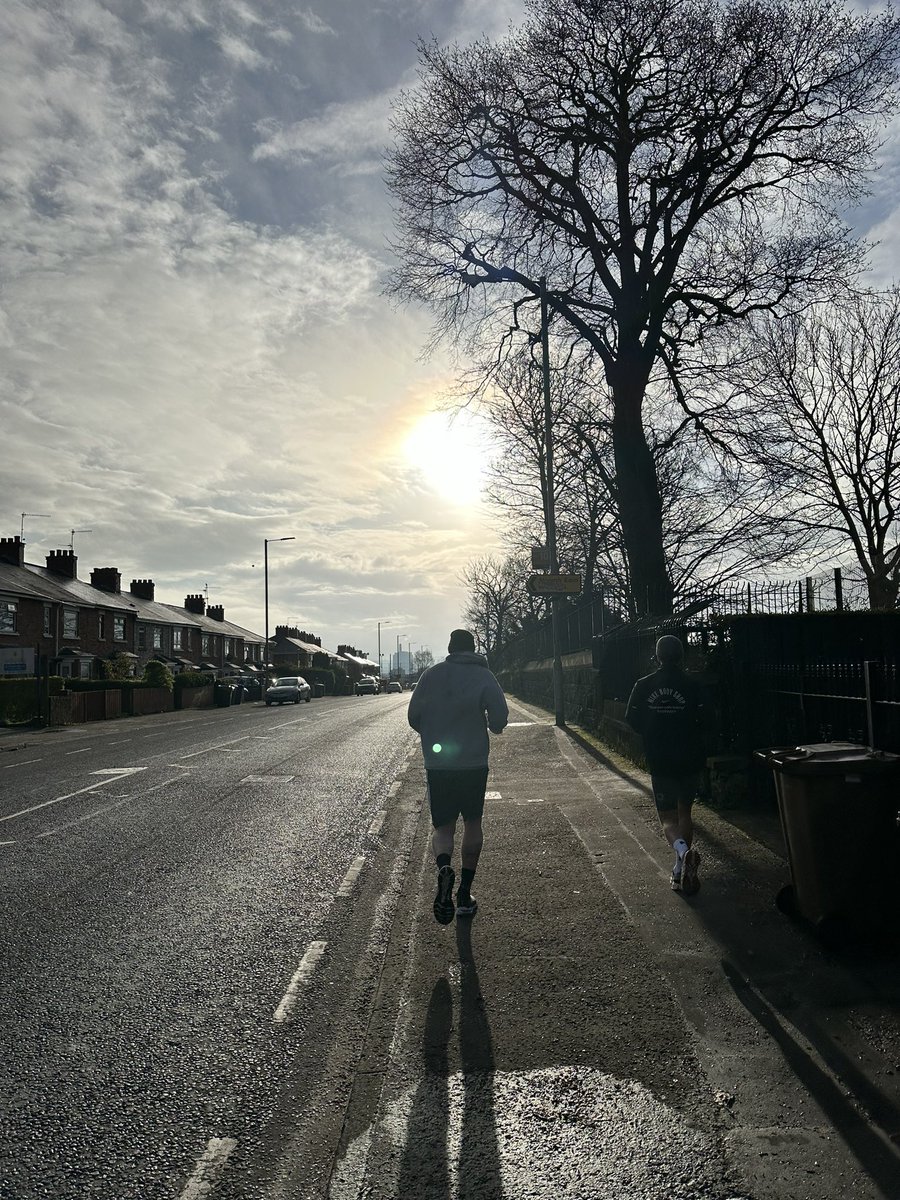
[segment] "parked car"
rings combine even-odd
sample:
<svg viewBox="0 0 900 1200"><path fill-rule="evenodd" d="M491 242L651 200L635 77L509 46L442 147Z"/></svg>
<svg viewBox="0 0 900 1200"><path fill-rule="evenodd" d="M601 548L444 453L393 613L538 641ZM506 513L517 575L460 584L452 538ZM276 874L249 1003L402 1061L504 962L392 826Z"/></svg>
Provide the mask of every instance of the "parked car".
<svg viewBox="0 0 900 1200"><path fill-rule="evenodd" d="M397 681L390 681L387 686L387 693L401 693L403 689L401 682Z"/></svg>
<svg viewBox="0 0 900 1200"><path fill-rule="evenodd" d="M378 681L372 676L367 676L363 675L356 683L355 688L355 693L357 696L366 694L370 695L374 695L378 693L379 689Z"/></svg>
<svg viewBox="0 0 900 1200"><path fill-rule="evenodd" d="M310 702L312 695L312 689L310 685L304 678L293 676L277 678L267 690L265 696L265 705L270 706L274 703L282 704L288 702L299 703L301 699Z"/></svg>

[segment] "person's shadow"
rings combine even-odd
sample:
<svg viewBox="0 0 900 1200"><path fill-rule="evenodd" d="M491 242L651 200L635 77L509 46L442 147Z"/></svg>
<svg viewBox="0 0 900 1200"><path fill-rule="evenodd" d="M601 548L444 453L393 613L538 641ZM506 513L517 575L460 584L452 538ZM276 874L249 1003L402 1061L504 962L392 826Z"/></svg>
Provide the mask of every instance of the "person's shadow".
<svg viewBox="0 0 900 1200"><path fill-rule="evenodd" d="M490 1029L472 950L472 921L458 921L457 934L460 969L459 1016L459 1052L462 1077L459 1150L457 1161L457 1200L501 1200L503 1196L494 1110L494 1058ZM450 1124L449 1042L453 1025L453 993L448 979L443 975L433 986L425 1022L422 1053L422 1077L416 1089L407 1126L406 1143L398 1181L397 1200L452 1200L448 1139Z"/></svg>

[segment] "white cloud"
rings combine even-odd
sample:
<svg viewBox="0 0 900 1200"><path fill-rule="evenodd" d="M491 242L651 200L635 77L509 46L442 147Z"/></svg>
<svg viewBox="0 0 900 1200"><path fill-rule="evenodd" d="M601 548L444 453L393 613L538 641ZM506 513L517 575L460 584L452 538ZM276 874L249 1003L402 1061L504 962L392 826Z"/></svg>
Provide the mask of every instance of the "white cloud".
<svg viewBox="0 0 900 1200"><path fill-rule="evenodd" d="M312 33L336 36L336 31L330 26L317 14L309 8L298 11L297 15L302 24L307 31Z"/></svg>
<svg viewBox="0 0 900 1200"><path fill-rule="evenodd" d="M273 122L261 123L258 129L263 138L253 151L253 160L280 159L299 164L315 162L338 166L345 173L363 170L375 163L380 168L383 152L389 138L390 94L361 101L331 104L315 115L285 127Z"/></svg>

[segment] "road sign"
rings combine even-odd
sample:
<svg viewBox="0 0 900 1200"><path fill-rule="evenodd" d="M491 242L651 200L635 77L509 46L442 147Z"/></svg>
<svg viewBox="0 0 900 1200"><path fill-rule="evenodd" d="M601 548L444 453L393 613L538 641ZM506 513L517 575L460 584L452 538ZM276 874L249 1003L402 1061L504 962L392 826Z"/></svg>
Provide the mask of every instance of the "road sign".
<svg viewBox="0 0 900 1200"><path fill-rule="evenodd" d="M529 593L536 596L540 595L579 594L582 590L582 577L577 574L539 574L528 577L527 588Z"/></svg>
<svg viewBox="0 0 900 1200"><path fill-rule="evenodd" d="M531 564L534 570L550 569L551 563L549 548L545 545L536 545L531 547Z"/></svg>

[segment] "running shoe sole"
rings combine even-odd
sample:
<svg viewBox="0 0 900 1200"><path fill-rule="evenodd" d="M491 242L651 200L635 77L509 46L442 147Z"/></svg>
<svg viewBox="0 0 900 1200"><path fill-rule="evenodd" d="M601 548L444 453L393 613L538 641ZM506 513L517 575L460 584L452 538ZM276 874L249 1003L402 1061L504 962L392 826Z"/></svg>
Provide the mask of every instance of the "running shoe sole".
<svg viewBox="0 0 900 1200"><path fill-rule="evenodd" d="M684 856L681 885L681 891L687 895L692 895L697 893L701 887L698 875L700 856L696 849L690 848Z"/></svg>
<svg viewBox="0 0 900 1200"><path fill-rule="evenodd" d="M433 906L434 916L439 923L446 925L452 922L455 912L455 906L452 894L455 878L455 874L451 867L443 867L439 872L437 890Z"/></svg>
<svg viewBox="0 0 900 1200"><path fill-rule="evenodd" d="M682 879L681 875L676 875L673 870L670 880L670 886L673 891L682 891Z"/></svg>

